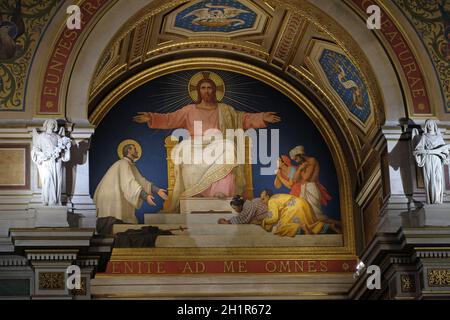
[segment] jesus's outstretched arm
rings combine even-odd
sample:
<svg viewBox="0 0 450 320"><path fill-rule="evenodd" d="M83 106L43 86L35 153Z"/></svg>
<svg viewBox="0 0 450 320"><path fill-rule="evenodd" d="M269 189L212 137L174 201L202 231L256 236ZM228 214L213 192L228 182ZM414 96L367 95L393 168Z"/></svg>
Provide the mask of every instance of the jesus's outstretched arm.
<svg viewBox="0 0 450 320"><path fill-rule="evenodd" d="M268 123L276 123L281 121L281 118L274 112L262 112L258 113L244 113L243 120L243 125L244 129L248 129L252 128L256 129L260 128L264 128L266 127Z"/></svg>
<svg viewBox="0 0 450 320"><path fill-rule="evenodd" d="M167 129L186 128L186 116L189 110L185 107L184 107L174 112L168 113L139 112L135 117L134 115L133 121L140 123L147 123L149 128L158 129Z"/></svg>

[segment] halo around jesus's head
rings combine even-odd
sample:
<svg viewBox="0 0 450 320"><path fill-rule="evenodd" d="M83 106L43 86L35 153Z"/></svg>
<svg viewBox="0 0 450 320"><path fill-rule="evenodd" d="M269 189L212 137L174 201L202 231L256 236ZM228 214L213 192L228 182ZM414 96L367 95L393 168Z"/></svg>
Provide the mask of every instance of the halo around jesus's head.
<svg viewBox="0 0 450 320"><path fill-rule="evenodd" d="M127 145L134 145L136 149L138 154L138 158L134 160L136 161L140 159L142 155L142 148L140 144L136 141L132 139L125 139L127 140L123 140L118 146L117 149L117 153L120 159L121 159L124 157L123 152L124 147Z"/></svg>
<svg viewBox="0 0 450 320"><path fill-rule="evenodd" d="M221 101L223 99L225 91L225 87L223 79L215 73L210 71L201 71L192 76L189 82L188 89L190 97L196 102L198 98L197 86L200 80L205 79L210 79L215 83L216 87L216 97L217 101Z"/></svg>

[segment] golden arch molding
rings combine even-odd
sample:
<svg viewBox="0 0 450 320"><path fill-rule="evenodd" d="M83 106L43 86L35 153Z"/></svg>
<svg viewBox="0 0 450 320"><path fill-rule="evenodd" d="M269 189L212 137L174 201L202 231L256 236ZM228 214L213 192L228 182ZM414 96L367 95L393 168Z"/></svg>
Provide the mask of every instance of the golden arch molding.
<svg viewBox="0 0 450 320"><path fill-rule="evenodd" d="M173 10L187 1L170 1L158 8L153 2L129 20L111 40L104 50L96 66L94 75L90 84L89 101L91 102L100 95L106 94L108 86L131 71L173 54L177 54L192 50L197 51L201 50L210 51L220 54L234 53L239 55L238 59L244 58L256 60L269 66L279 68L287 74L294 77L307 78L308 85L319 89L322 93L325 86L322 79L301 66L301 63L293 61L293 57L298 53L300 40L304 40L306 28L316 28L326 40L342 49L360 72L368 87L368 94L374 107L372 111L375 119L366 124L365 134L369 139L373 137L378 125L384 122L384 102L378 82L367 58L357 43L346 30L337 23L328 15L309 2L304 0L283 2L271 0L263 3L271 9L264 8L271 12L270 23L274 25L272 32L280 34L271 40L267 30L257 35L269 44L265 46L252 42L251 38L244 35L233 37L218 33L189 38L174 31L167 33L155 29L152 25L153 21L160 19L164 20L162 14L171 16ZM287 51L286 57L277 57L277 52L283 46ZM290 25L290 17L295 17L300 21L299 26ZM277 13L275 9L283 11L283 17L278 17L279 22L275 22ZM290 28L298 30L290 37L285 35ZM129 46L121 52L119 48Z"/></svg>
<svg viewBox="0 0 450 320"><path fill-rule="evenodd" d="M302 109L315 125L324 139L332 155L337 172L339 184L339 195L343 225L343 246L337 247L313 247L257 248L193 248L189 249L171 248L163 248L179 256L193 257L215 256L219 257L223 255L243 256L254 255L258 257L277 258L315 257L319 256L332 259L343 258L355 259L355 230L353 214L352 184L347 161L341 144L330 124L308 98L292 85L272 73L258 67L245 63L227 59L215 58L192 58L177 60L158 65L143 71L129 78L114 89L102 100L89 117L90 123L97 126L118 101L136 88L161 76L179 71L198 69L217 69L239 73L256 79L272 87L291 99L298 107ZM122 252L126 255L134 251L130 249L121 249L117 252Z"/></svg>

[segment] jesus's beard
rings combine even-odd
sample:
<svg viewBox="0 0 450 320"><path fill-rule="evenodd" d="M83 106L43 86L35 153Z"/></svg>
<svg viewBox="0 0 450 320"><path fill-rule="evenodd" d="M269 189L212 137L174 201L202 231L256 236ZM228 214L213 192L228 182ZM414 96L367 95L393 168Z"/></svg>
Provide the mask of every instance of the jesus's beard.
<svg viewBox="0 0 450 320"><path fill-rule="evenodd" d="M212 104L216 103L216 101L212 95L206 95L206 94L202 96L203 103L204 102L208 104Z"/></svg>

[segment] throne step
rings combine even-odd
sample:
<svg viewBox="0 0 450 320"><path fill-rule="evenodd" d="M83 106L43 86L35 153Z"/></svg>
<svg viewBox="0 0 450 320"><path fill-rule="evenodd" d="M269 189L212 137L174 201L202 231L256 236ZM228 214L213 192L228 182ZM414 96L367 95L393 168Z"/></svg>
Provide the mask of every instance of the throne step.
<svg viewBox="0 0 450 320"><path fill-rule="evenodd" d="M180 211L185 213L200 212L206 212L213 211L225 213L232 213L235 211L230 207L230 202L232 198L228 198L222 199L207 197L192 197L188 198L180 198Z"/></svg>
<svg viewBox="0 0 450 320"><path fill-rule="evenodd" d="M198 224L217 224L217 221L221 218L229 219L235 215L235 214L228 213L180 213L159 213L155 214L144 214L144 223L152 225L157 224L181 224L185 225Z"/></svg>

